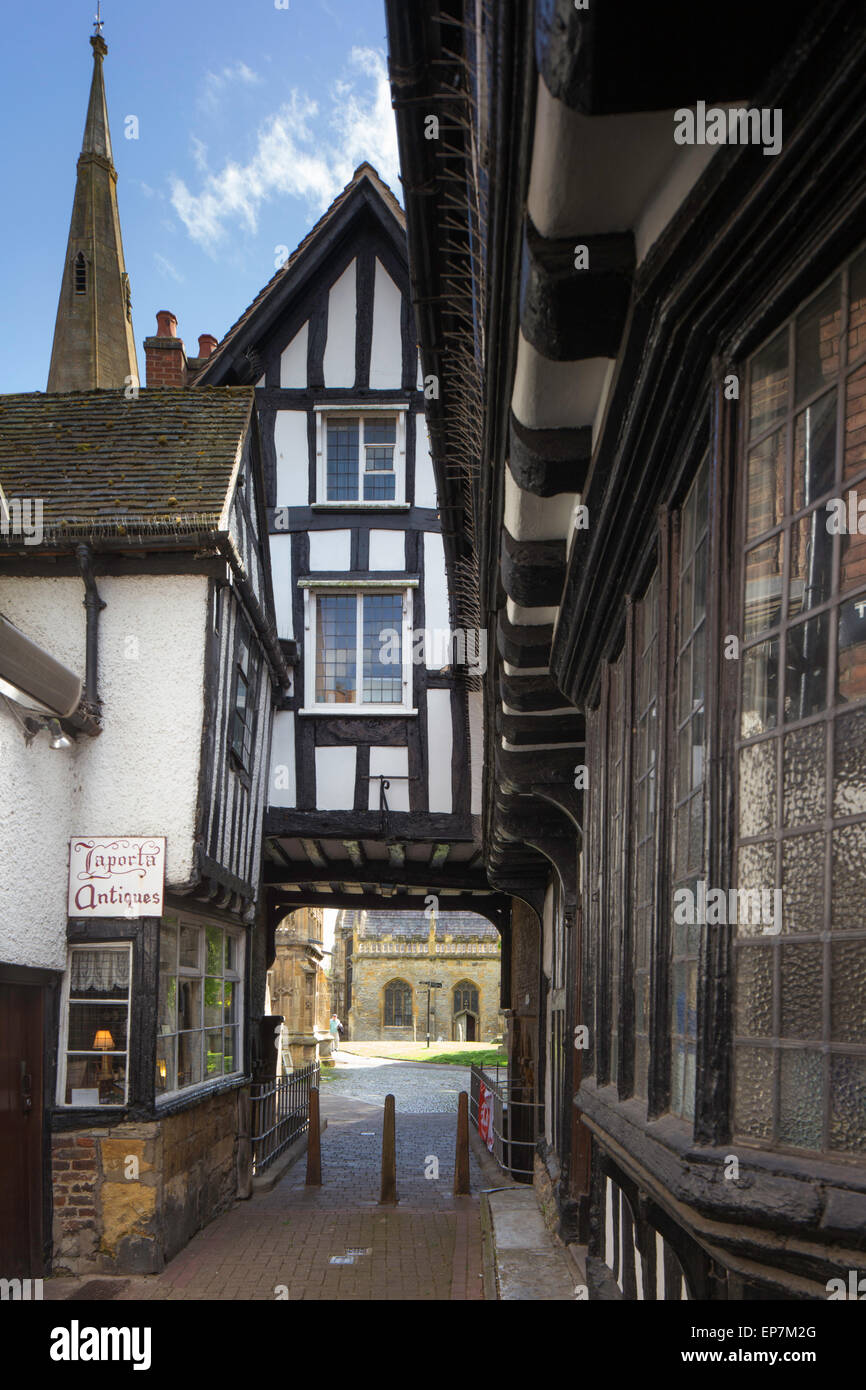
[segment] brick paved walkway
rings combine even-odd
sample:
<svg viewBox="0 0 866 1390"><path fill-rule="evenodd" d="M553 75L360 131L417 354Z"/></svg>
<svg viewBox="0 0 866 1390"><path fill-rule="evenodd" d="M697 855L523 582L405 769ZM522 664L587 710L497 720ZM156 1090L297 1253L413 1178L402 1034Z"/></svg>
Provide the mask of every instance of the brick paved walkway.
<svg viewBox="0 0 866 1390"><path fill-rule="evenodd" d="M452 1196L456 1114L397 1115L397 1207L379 1207L382 1111L380 1106L324 1094L322 1108L328 1124L322 1138L322 1188L305 1188L306 1160L302 1157L272 1191L239 1203L200 1232L161 1274L119 1280L116 1301L148 1299L302 1300L462 1300L483 1298L479 1189L485 1184L473 1153L470 1160L471 1197ZM46 1280L47 1298L77 1298L68 1280ZM93 1296L83 1281L75 1281L85 1299Z"/></svg>

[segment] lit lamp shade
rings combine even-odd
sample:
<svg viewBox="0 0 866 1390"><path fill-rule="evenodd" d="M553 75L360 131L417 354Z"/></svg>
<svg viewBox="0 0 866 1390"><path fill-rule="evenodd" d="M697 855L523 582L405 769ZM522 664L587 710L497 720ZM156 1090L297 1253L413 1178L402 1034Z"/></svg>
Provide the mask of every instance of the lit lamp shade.
<svg viewBox="0 0 866 1390"><path fill-rule="evenodd" d="M114 1040L109 1030L98 1030L93 1043L94 1050L110 1050L114 1048Z"/></svg>

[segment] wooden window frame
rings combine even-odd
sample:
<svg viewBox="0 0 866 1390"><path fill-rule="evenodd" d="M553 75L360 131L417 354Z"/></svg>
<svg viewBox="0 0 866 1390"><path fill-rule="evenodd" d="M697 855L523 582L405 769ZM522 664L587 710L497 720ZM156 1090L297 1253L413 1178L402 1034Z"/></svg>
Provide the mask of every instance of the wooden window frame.
<svg viewBox="0 0 866 1390"><path fill-rule="evenodd" d="M392 403L356 401L352 403L324 404L315 407L316 462L316 493L313 505L315 509L386 511L407 508L407 415L410 408L405 401ZM327 432L328 420L341 416L358 416L363 431L359 440L359 456L358 469L359 495L357 499L329 499L327 492ZM362 464L364 457L363 424L367 419L396 418L396 437L394 450L395 497L391 499L379 499L365 500L362 495L364 471Z"/></svg>

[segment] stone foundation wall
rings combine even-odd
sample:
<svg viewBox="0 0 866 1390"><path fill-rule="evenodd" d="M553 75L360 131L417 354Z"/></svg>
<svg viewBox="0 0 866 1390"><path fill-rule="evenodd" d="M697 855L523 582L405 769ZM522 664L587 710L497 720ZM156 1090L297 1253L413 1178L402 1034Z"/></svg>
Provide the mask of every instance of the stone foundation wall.
<svg viewBox="0 0 866 1390"><path fill-rule="evenodd" d="M232 1204L238 1194L237 1159L239 1098L244 1092L234 1091L206 1097L182 1111L151 1122L121 1123L114 1126L53 1134L53 1274L157 1273L189 1240L195 1232Z"/></svg>
<svg viewBox="0 0 866 1390"><path fill-rule="evenodd" d="M499 1011L500 993L500 956L470 957L445 957L366 955L357 953L353 961L352 1006L349 1017L349 1040L386 1040L401 1041L422 1040L426 1034L426 989L419 984L421 980L434 979L442 982L442 988L433 992L436 997L435 1022L431 1008L431 1040L440 1036L449 1041L455 1038L453 1018L453 988L462 980L470 980L479 990L478 1042L489 1043L503 1032L503 1021ZM385 1027L384 1022L384 987L394 979L403 980L413 988L414 1027Z"/></svg>

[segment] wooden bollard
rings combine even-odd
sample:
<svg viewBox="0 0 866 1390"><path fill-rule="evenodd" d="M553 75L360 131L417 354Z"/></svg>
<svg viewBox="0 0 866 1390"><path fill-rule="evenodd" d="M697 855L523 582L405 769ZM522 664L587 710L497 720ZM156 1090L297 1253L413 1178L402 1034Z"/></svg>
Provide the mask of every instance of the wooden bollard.
<svg viewBox="0 0 866 1390"><path fill-rule="evenodd" d="M468 1094L462 1090L458 1097L458 1110L453 1195L468 1195L470 1191L469 1162L469 1129Z"/></svg>
<svg viewBox="0 0 866 1390"><path fill-rule="evenodd" d="M310 1089L309 1104L309 1122L306 1179L306 1185L314 1185L318 1186L322 1185L321 1168L321 1138L319 1104L319 1089L315 1087Z"/></svg>
<svg viewBox="0 0 866 1390"><path fill-rule="evenodd" d="M393 1094L388 1094L385 1099L383 1126L381 1182L379 1204L396 1204L398 1201L396 1185L396 1143L395 1120L395 1098Z"/></svg>

